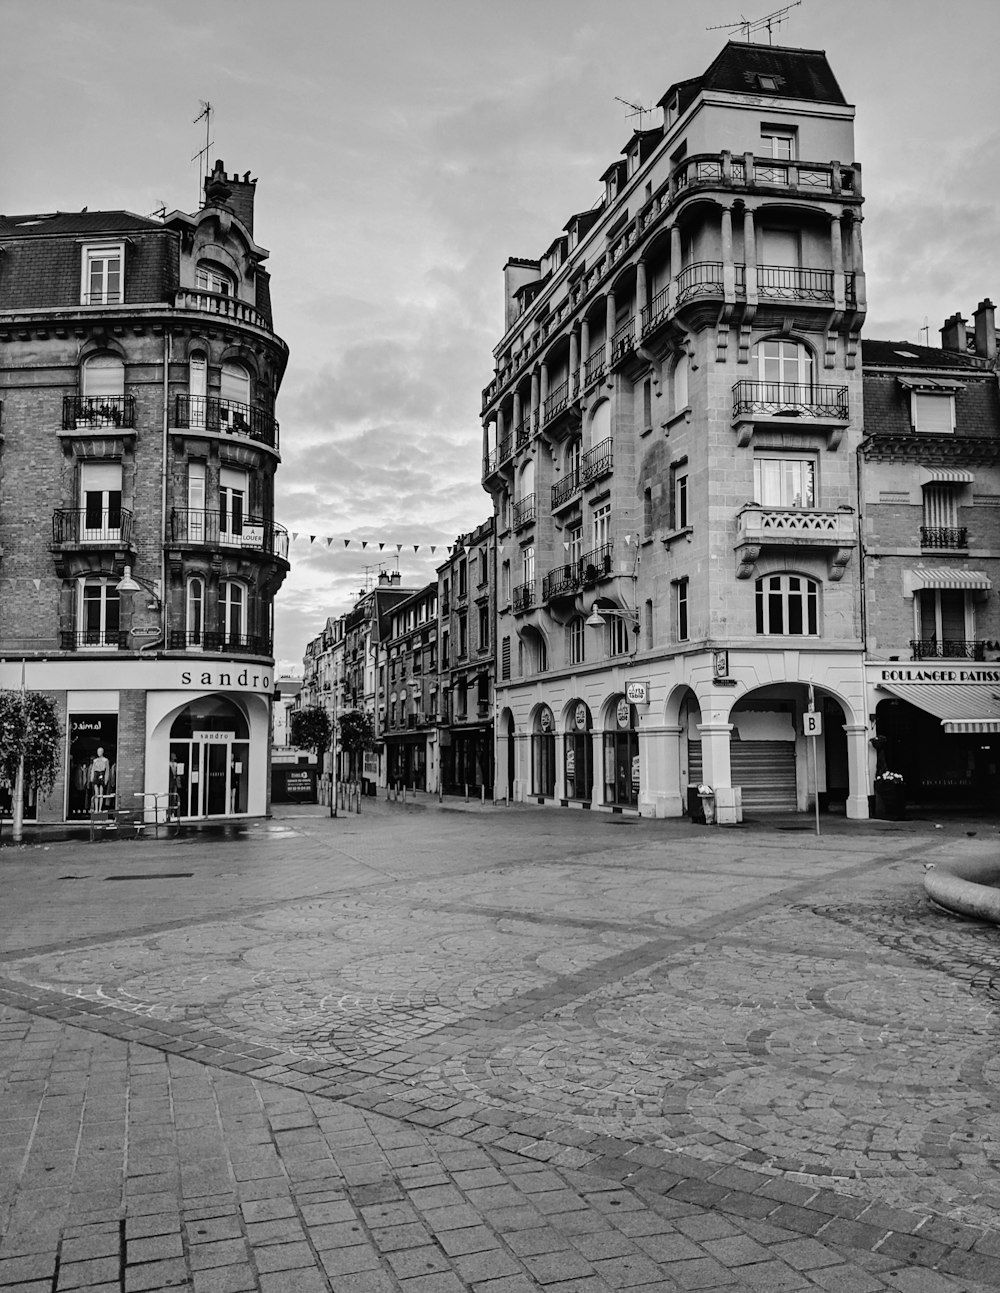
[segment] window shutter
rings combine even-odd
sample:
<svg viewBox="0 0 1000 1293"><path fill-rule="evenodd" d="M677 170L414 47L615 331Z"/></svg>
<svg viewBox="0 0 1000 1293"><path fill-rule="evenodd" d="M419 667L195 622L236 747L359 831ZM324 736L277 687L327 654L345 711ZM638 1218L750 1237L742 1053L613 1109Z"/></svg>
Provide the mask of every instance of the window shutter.
<svg viewBox="0 0 1000 1293"><path fill-rule="evenodd" d="M919 432L937 434L951 434L953 430L953 397L950 393L944 395L913 392L913 413L915 429Z"/></svg>
<svg viewBox="0 0 1000 1293"><path fill-rule="evenodd" d="M511 673L511 640L509 636L505 636L502 642L502 670L501 675L504 680L510 679Z"/></svg>

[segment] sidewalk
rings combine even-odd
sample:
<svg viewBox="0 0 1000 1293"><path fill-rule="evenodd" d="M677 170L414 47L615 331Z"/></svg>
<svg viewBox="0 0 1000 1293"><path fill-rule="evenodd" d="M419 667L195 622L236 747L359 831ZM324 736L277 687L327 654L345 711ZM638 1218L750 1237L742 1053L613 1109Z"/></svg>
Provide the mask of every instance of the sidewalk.
<svg viewBox="0 0 1000 1293"><path fill-rule="evenodd" d="M23 848L0 856L0 1222L0 1288L380 1293L721 1289L972 1290L1000 1287L995 1039L996 932L929 912L918 891L924 861L996 851L995 825L880 822L814 837L775 826L728 830L529 809L434 811L364 800L360 817L330 819L323 808L291 806L237 840Z"/></svg>

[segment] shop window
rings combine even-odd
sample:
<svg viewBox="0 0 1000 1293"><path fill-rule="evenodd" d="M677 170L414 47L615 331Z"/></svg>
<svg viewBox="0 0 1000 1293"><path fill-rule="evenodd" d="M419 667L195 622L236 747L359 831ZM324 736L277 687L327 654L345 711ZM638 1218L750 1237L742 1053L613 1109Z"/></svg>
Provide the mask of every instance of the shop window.
<svg viewBox="0 0 1000 1293"><path fill-rule="evenodd" d="M592 794L593 776L592 723L589 708L582 702L578 702L573 708L570 715L570 729L564 735L564 770L566 798L589 802Z"/></svg>
<svg viewBox="0 0 1000 1293"><path fill-rule="evenodd" d="M814 508L816 504L815 480L816 472L816 462L813 456L795 456L783 457L760 455L754 459L754 500L765 507L786 508Z"/></svg>
<svg viewBox="0 0 1000 1293"><path fill-rule="evenodd" d="M88 818L92 812L115 807L117 796L117 761L118 713L70 712L67 719L68 737L68 756L66 816L70 821Z"/></svg>
<svg viewBox="0 0 1000 1293"><path fill-rule="evenodd" d="M617 704L613 727L603 733L604 779L604 802L611 805L635 807L638 802L640 774L638 738L638 721L636 708L622 697Z"/></svg>
<svg viewBox="0 0 1000 1293"><path fill-rule="evenodd" d="M221 697L204 697L186 706L175 718L170 731L169 784L180 818L187 819L245 814L248 810L250 744L248 721L237 705Z"/></svg>
<svg viewBox="0 0 1000 1293"><path fill-rule="evenodd" d="M536 716L531 739L532 765L532 794L538 796L553 797L555 793L555 762L556 746L553 715L549 706L543 706Z"/></svg>
<svg viewBox="0 0 1000 1293"><path fill-rule="evenodd" d="M83 247L81 303L85 305L99 305L120 304L123 299L125 243L120 242L89 245Z"/></svg>
<svg viewBox="0 0 1000 1293"><path fill-rule="evenodd" d="M120 601L116 585L118 577L93 577L80 580L78 586L78 644L90 648L118 648L121 643L120 620Z"/></svg>
<svg viewBox="0 0 1000 1293"><path fill-rule="evenodd" d="M756 633L763 635L818 635L818 585L813 580L797 575L782 574L763 577L756 581Z"/></svg>

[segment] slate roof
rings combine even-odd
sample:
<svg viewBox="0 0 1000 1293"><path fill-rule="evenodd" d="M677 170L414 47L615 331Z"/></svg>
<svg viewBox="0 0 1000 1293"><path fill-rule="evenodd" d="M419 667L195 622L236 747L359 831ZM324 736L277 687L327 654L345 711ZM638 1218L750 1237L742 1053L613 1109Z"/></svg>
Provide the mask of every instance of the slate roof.
<svg viewBox="0 0 1000 1293"><path fill-rule="evenodd" d="M678 91L682 112L701 90L714 90L840 104L847 102L829 65L824 51L755 44L738 41L729 41L703 75L673 84L659 101L662 105ZM756 78L762 75L777 78L777 90L763 90Z"/></svg>
<svg viewBox="0 0 1000 1293"><path fill-rule="evenodd" d="M934 347L918 345L907 341L891 341L863 338L861 343L863 367L912 368L955 368L979 371L989 371L990 367L987 361L971 353L967 354Z"/></svg>
<svg viewBox="0 0 1000 1293"><path fill-rule="evenodd" d="M0 237L24 237L74 234L115 233L163 229L161 222L126 211L90 211L85 209L79 212L40 213L8 216L0 214Z"/></svg>

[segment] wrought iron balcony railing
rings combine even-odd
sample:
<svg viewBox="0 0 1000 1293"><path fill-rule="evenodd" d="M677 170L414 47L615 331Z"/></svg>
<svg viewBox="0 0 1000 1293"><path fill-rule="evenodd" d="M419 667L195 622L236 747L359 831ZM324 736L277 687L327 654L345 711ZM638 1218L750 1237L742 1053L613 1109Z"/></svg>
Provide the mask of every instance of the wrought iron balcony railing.
<svg viewBox="0 0 1000 1293"><path fill-rule="evenodd" d="M531 434L531 418L530 415L522 420L518 425L515 432L516 444L516 448L520 449L526 446L529 442Z"/></svg>
<svg viewBox="0 0 1000 1293"><path fill-rule="evenodd" d="M124 395L117 396L65 396L63 400L63 430L79 429L133 428L135 424L135 403L133 395Z"/></svg>
<svg viewBox="0 0 1000 1293"><path fill-rule="evenodd" d="M560 507L578 493L581 487L580 468L575 467L564 474L564 478L551 487L551 504L552 508Z"/></svg>
<svg viewBox="0 0 1000 1293"><path fill-rule="evenodd" d="M921 526L920 531L921 546L925 548L944 549L963 549L967 547L967 527L929 527Z"/></svg>
<svg viewBox="0 0 1000 1293"><path fill-rule="evenodd" d="M266 553L284 560L288 560L289 534L285 527L259 516L235 514L218 510L176 509L171 510L169 541L213 548L233 547Z"/></svg>
<svg viewBox="0 0 1000 1293"><path fill-rule="evenodd" d="M570 399L570 384L568 379L550 390L543 404L542 413L543 422L547 422L568 406Z"/></svg>
<svg viewBox="0 0 1000 1293"><path fill-rule="evenodd" d="M515 529L523 527L535 521L536 517L536 496L534 492L521 499L512 506L512 523Z"/></svg>
<svg viewBox="0 0 1000 1293"><path fill-rule="evenodd" d="M761 298L772 299L833 301L834 296L834 277L832 271L799 267L789 267L766 265L758 265L756 270L758 293Z"/></svg>
<svg viewBox="0 0 1000 1293"><path fill-rule="evenodd" d="M580 586L579 561L571 561L551 570L543 577L542 590L543 601L547 602L559 597L573 595Z"/></svg>
<svg viewBox="0 0 1000 1293"><path fill-rule="evenodd" d="M215 631L202 631L192 632L180 630L171 630L169 637L169 649L196 652L215 652L249 654L263 656L272 656L272 639L264 635Z"/></svg>
<svg viewBox="0 0 1000 1293"><path fill-rule="evenodd" d="M635 339L635 323L632 319L615 333L612 339L612 363L616 364L624 358L634 349Z"/></svg>
<svg viewBox="0 0 1000 1293"><path fill-rule="evenodd" d="M529 610L535 603L535 584L533 579L513 588L512 603L513 612L517 613Z"/></svg>
<svg viewBox="0 0 1000 1293"><path fill-rule="evenodd" d="M581 462L581 473L583 481L587 483L609 473L612 469L612 440L608 438L586 452L583 456Z"/></svg>
<svg viewBox="0 0 1000 1293"><path fill-rule="evenodd" d="M52 528L53 545L76 544L81 546L100 545L131 545L133 516L130 510L120 508L86 509L58 509L53 513Z"/></svg>
<svg viewBox="0 0 1000 1293"><path fill-rule="evenodd" d="M961 658L980 661L985 660L986 641L954 639L940 639L931 638L909 641L913 660L920 660L942 658Z"/></svg>
<svg viewBox="0 0 1000 1293"><path fill-rule="evenodd" d="M60 636L61 649L67 651L75 651L91 649L114 650L126 649L128 645L128 632L118 629L112 630L85 630L61 631Z"/></svg>
<svg viewBox="0 0 1000 1293"><path fill-rule="evenodd" d="M606 369L606 350L603 344L586 359L584 367L584 387L588 386L602 378Z"/></svg>
<svg viewBox="0 0 1000 1293"><path fill-rule="evenodd" d="M583 555L580 559L578 566L580 582L583 586L591 585L603 578L609 577L612 573L613 553L613 543L607 543Z"/></svg>
<svg viewBox="0 0 1000 1293"><path fill-rule="evenodd" d="M719 261L694 262L680 271L677 277L677 291L676 302L678 306L691 299L701 296L722 296L724 291L723 270L723 262Z"/></svg>
<svg viewBox="0 0 1000 1293"><path fill-rule="evenodd" d="M741 380L733 386L733 418L763 416L828 418L846 422L849 418L848 388L844 386L768 382Z"/></svg>
<svg viewBox="0 0 1000 1293"><path fill-rule="evenodd" d="M175 423L178 428L216 432L240 436L260 442L274 449L278 448L279 425L271 413L244 403L218 397L179 394L176 399Z"/></svg>

